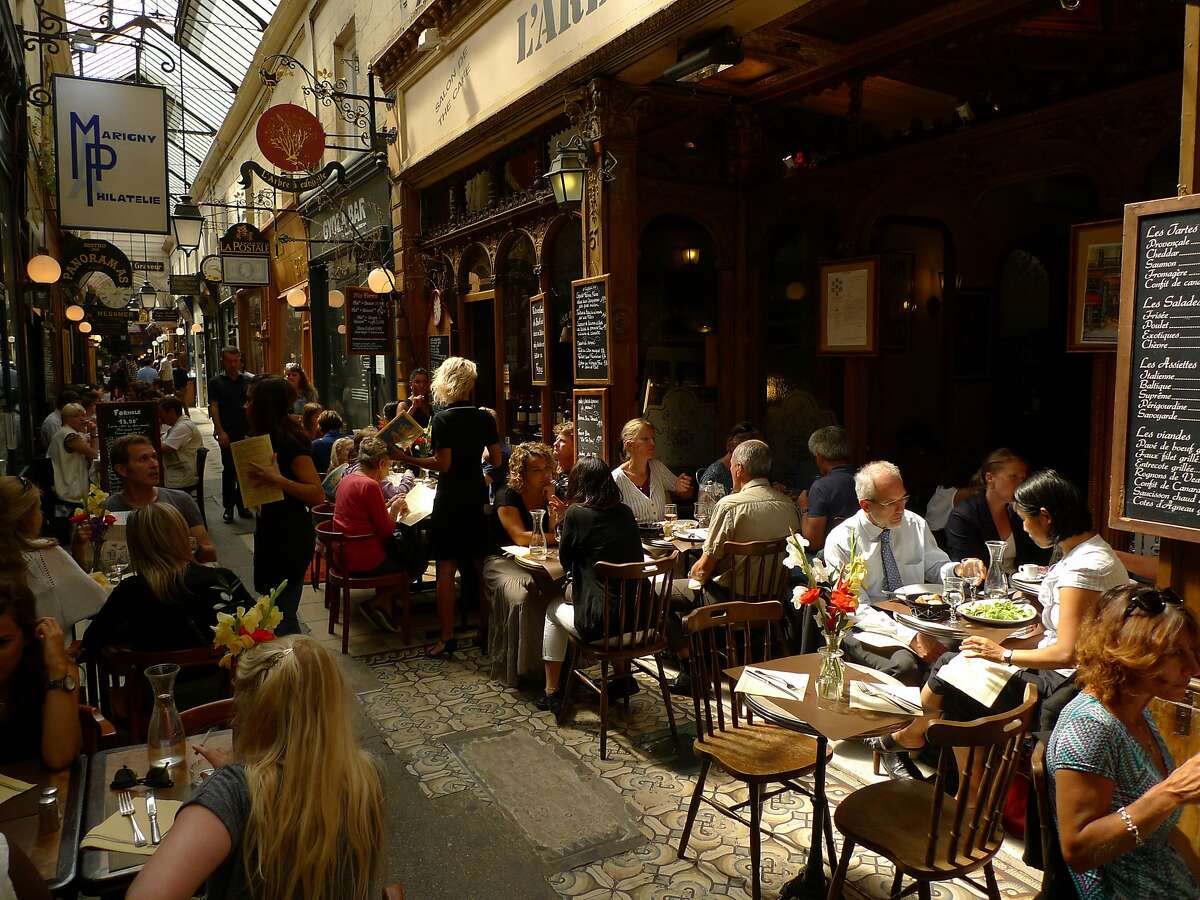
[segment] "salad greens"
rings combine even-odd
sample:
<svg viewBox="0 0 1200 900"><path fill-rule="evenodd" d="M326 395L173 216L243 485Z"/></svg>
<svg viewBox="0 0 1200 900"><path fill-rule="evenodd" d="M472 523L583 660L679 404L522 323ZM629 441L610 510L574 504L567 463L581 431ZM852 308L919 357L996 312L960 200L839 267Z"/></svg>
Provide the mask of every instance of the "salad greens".
<svg viewBox="0 0 1200 900"><path fill-rule="evenodd" d="M1028 618L1036 612L1029 604L1014 602L1010 600L982 600L972 602L961 607L960 611L968 615L999 621L1020 621Z"/></svg>

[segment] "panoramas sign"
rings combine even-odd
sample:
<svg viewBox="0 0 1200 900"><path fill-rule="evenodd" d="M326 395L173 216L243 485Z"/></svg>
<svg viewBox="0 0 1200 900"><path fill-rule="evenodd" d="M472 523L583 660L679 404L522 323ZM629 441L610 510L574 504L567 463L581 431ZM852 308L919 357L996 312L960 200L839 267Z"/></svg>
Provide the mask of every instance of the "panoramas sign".
<svg viewBox="0 0 1200 900"><path fill-rule="evenodd" d="M670 5L673 0L610 0L600 3L588 0L509 0L465 40L457 44L423 77L404 91L406 167L421 159L501 109L512 104L547 80Z"/></svg>
<svg viewBox="0 0 1200 900"><path fill-rule="evenodd" d="M269 162L286 172L308 172L317 167L323 154L326 136L322 125L315 115L304 108L294 104L280 104L269 108L261 115L256 127L256 140L259 148Z"/></svg>
<svg viewBox="0 0 1200 900"><path fill-rule="evenodd" d="M87 275L96 272L106 275L120 291L127 292L132 289L132 276L133 268L127 256L118 248L107 241L96 239L83 239L70 236L64 243L64 255L61 266L61 276L63 280L81 286L85 283Z"/></svg>
<svg viewBox="0 0 1200 900"><path fill-rule="evenodd" d="M164 87L54 75L54 132L59 224L61 228L169 234L170 201L167 182L166 95Z"/></svg>

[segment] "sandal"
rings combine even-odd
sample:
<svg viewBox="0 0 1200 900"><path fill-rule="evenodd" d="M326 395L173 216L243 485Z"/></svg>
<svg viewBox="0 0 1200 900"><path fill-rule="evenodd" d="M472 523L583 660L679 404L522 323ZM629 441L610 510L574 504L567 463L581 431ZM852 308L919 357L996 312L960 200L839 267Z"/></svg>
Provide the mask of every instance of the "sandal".
<svg viewBox="0 0 1200 900"><path fill-rule="evenodd" d="M451 659L457 648L457 640L454 638L439 641L425 647L425 654L428 658L439 659ZM438 645L442 645L440 650L434 650Z"/></svg>

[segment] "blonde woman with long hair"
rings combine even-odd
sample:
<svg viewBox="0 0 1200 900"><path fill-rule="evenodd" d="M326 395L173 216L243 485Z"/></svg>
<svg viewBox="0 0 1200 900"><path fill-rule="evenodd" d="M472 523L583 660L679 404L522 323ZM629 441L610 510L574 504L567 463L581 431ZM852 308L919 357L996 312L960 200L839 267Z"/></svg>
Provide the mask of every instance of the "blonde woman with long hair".
<svg viewBox="0 0 1200 900"><path fill-rule="evenodd" d="M106 597L104 589L87 575L73 557L54 539L40 537L43 523L41 490L28 479L11 476L0 477L0 573L27 586L34 595L37 618L52 617L64 631L77 622L92 617L103 606Z"/></svg>
<svg viewBox="0 0 1200 900"><path fill-rule="evenodd" d="M118 584L84 634L83 649L88 655L110 645L145 651L174 651L210 646L217 613L253 603L237 576L229 570L198 565L192 552L187 524L179 510L159 502L138 508L129 515L126 531L131 566L135 573Z"/></svg>
<svg viewBox="0 0 1200 900"><path fill-rule="evenodd" d="M235 682L235 730L232 756L201 750L219 768L176 817L174 825L125 896L131 900L187 900L207 881L209 898L252 898L256 900L375 900L383 893L380 866L384 856L382 784L376 762L357 745L346 687L335 658L311 638L296 635L252 647L238 658Z"/></svg>
<svg viewBox="0 0 1200 900"><path fill-rule="evenodd" d="M464 598L478 597L480 564L488 548L489 538L485 512L487 492L480 461L485 449L492 467L501 465L502 455L496 423L492 416L472 404L470 399L478 375L475 363L462 357L450 357L439 365L430 390L439 409L434 415L431 424L432 457L414 457L404 453L394 453L392 457L408 465L417 466L439 473L438 489L431 516L432 549L437 562L437 601L442 639L425 649L430 657L448 657L457 648L453 633L455 602L454 580L456 569L462 572Z"/></svg>
<svg viewBox="0 0 1200 900"><path fill-rule="evenodd" d="M621 438L624 460L612 473L622 496L622 501L632 509L639 523L657 522L663 518L665 505L671 493L685 500L693 495L692 478L685 474L677 475L656 458L655 430L653 424L643 418L635 418L625 423L621 430Z"/></svg>

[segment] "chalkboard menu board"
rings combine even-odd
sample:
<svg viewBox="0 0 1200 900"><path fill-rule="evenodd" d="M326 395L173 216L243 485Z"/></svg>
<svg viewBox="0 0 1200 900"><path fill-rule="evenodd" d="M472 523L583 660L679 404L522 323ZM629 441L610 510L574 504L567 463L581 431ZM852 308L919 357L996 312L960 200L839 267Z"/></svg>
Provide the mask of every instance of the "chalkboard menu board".
<svg viewBox="0 0 1200 900"><path fill-rule="evenodd" d="M102 402L97 405L97 424L99 439L99 469L102 488L111 494L120 491L123 481L111 465L110 449L113 442L123 436L133 434L143 435L150 440L159 454L160 468L160 484L162 475L162 462L158 413L158 404L154 401L136 402Z"/></svg>
<svg viewBox="0 0 1200 900"><path fill-rule="evenodd" d="M428 369L432 374L450 354L450 335L428 335Z"/></svg>
<svg viewBox="0 0 1200 900"><path fill-rule="evenodd" d="M576 459L592 456L608 461L606 424L607 420L607 389L602 389L574 390L573 395Z"/></svg>
<svg viewBox="0 0 1200 900"><path fill-rule="evenodd" d="M390 295L381 295L362 287L346 287L345 294L347 349L347 355L382 355L388 353L390 338Z"/></svg>
<svg viewBox="0 0 1200 900"><path fill-rule="evenodd" d="M572 315L574 354L574 381L579 384L610 384L611 333L609 324L608 275L572 281Z"/></svg>
<svg viewBox="0 0 1200 900"><path fill-rule="evenodd" d="M531 383L534 386L547 386L546 298L544 294L538 294L531 297L529 301L532 377Z"/></svg>
<svg viewBox="0 0 1200 900"><path fill-rule="evenodd" d="M1133 263L1123 266L1115 403L1110 526L1200 543L1200 199L1195 196L1127 205L1125 212L1123 259Z"/></svg>

